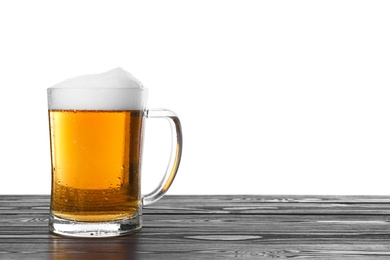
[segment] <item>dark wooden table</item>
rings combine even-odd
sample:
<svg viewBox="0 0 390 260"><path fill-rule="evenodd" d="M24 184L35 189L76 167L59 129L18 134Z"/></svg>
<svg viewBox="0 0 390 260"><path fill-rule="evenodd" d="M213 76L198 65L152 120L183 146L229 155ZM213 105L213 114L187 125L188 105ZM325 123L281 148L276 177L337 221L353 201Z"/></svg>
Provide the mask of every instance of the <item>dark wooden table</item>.
<svg viewBox="0 0 390 260"><path fill-rule="evenodd" d="M139 232L129 236L113 238L74 238L62 237L50 234L47 227L49 208L49 196L16 196L2 195L0 199L0 259L214 259L218 258L267 259L283 258L302 259L390 259L390 197L368 196L243 196L167 196L155 204L144 209L144 228Z"/></svg>

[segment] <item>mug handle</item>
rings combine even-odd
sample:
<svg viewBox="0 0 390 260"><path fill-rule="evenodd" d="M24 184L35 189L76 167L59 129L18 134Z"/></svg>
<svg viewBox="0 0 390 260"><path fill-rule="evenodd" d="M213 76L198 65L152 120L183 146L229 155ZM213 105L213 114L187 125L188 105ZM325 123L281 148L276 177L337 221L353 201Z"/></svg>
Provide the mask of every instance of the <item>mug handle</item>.
<svg viewBox="0 0 390 260"><path fill-rule="evenodd" d="M142 196L142 205L145 206L149 205L155 202L163 197L171 185L177 173L181 158L182 150L182 145L183 141L181 125L180 121L177 115L173 112L169 110L165 109L150 109L146 111L146 118L163 118L167 119L171 127L172 139L171 153L169 163L164 176L157 188L152 192Z"/></svg>

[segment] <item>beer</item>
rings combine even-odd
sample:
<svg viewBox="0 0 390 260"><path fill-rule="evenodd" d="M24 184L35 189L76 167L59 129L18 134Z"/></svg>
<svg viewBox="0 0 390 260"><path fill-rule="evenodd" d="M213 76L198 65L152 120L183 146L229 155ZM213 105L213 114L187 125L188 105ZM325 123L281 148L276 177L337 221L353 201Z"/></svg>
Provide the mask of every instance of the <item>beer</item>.
<svg viewBox="0 0 390 260"><path fill-rule="evenodd" d="M133 217L140 209L140 171L142 136L143 111L139 110L118 111L102 110L49 110L49 114L52 167L52 191L51 206L52 212L55 216L73 221L94 222L110 221Z"/></svg>
<svg viewBox="0 0 390 260"><path fill-rule="evenodd" d="M181 124L176 114L166 109L147 109L147 91L137 79L120 67L101 74L85 75L68 79L47 89L51 160L52 165L51 202L49 222L49 230L57 234L81 237L89 237L93 236L104 237L124 235L137 231L142 227L142 206L149 205L164 196L173 181L180 163L182 144ZM142 195L140 188L141 162L144 122L144 118L166 118L170 124L172 141L171 158L162 181L152 192Z"/></svg>

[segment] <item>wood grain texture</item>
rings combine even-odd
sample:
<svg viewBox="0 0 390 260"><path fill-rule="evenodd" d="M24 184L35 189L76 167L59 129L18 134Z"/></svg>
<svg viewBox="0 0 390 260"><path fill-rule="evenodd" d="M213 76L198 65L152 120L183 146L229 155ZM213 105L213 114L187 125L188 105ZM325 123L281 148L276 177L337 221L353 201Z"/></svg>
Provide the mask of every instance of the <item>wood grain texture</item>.
<svg viewBox="0 0 390 260"><path fill-rule="evenodd" d="M139 232L129 236L114 238L68 238L49 234L47 226L49 207L49 196L0 196L0 259L220 259L240 258L245 259L273 259L277 258L310 259L390 259L390 197L368 196L201 196L167 196L158 202L144 209L144 228Z"/></svg>

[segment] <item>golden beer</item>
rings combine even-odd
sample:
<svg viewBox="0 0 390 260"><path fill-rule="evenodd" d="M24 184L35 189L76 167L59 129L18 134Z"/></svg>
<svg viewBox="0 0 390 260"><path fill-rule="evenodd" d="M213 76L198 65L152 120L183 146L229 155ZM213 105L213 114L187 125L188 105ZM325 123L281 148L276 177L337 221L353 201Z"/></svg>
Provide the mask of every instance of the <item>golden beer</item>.
<svg viewBox="0 0 390 260"><path fill-rule="evenodd" d="M180 162L182 150L182 134L180 120L174 112L166 109L147 109L148 89L144 88L140 82L128 72L120 68L118 68L99 74L83 75L67 79L47 89L50 132L50 145L52 169L51 201L48 225L51 232L56 234L79 237L109 237L129 234L142 228L142 207L153 203L162 198L171 185L176 175ZM163 178L159 185L150 193L142 194L140 184L142 150L144 122L145 118L164 118L169 122L171 129L171 156Z"/></svg>
<svg viewBox="0 0 390 260"><path fill-rule="evenodd" d="M140 209L140 173L142 137L143 111L139 110L118 111L102 110L49 110L50 137L52 168L52 186L51 209L55 216L68 220L84 222L100 222L117 220L134 217Z"/></svg>

